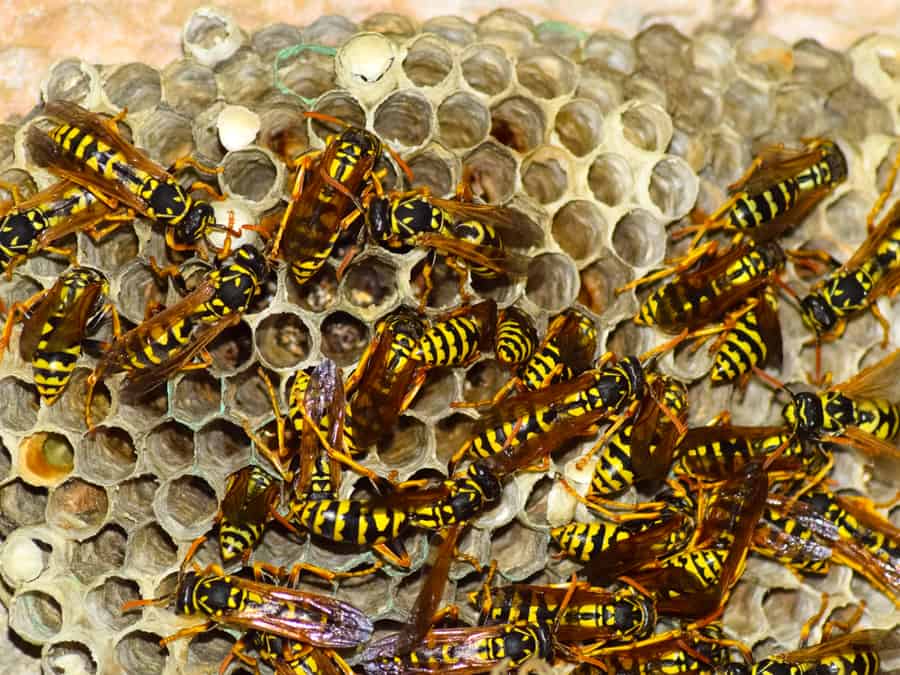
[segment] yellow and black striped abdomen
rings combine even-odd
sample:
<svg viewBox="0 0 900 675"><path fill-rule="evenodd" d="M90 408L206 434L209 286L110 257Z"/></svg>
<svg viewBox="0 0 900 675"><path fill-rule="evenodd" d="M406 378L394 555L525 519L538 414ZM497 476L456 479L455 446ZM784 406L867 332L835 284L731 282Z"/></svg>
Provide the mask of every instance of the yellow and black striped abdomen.
<svg viewBox="0 0 900 675"><path fill-rule="evenodd" d="M424 363L432 367L449 366L456 366L465 363L478 353L480 341L480 328L477 322L470 317L464 316L458 316L442 322L437 322L423 333L415 353L416 357Z"/></svg>
<svg viewBox="0 0 900 675"><path fill-rule="evenodd" d="M751 230L771 221L775 218L789 210L796 204L800 191L800 186L795 178L788 178L754 195L744 193L738 196L729 211L727 217L728 225L731 229L742 230Z"/></svg>
<svg viewBox="0 0 900 675"><path fill-rule="evenodd" d="M855 425L862 430L873 435L882 440L890 441L897 437L900 427L900 407L884 399L873 399L869 400L854 400L855 416Z"/></svg>
<svg viewBox="0 0 900 675"><path fill-rule="evenodd" d="M531 358L538 346L537 334L529 317L513 306L503 311L502 317L497 323L495 353L498 361L509 369L524 363Z"/></svg>
<svg viewBox="0 0 900 675"><path fill-rule="evenodd" d="M47 405L52 405L62 393L70 380L81 351L81 342L64 349L52 351L45 351L39 347L35 352L32 362L35 384L41 397Z"/></svg>
<svg viewBox="0 0 900 675"><path fill-rule="evenodd" d="M184 318L161 332L150 334L140 350L128 350L126 362L122 365L125 370L140 370L155 366L169 359L190 342L194 324L190 318Z"/></svg>
<svg viewBox="0 0 900 675"><path fill-rule="evenodd" d="M558 412L551 408L543 408L511 421L505 421L483 431L467 442L465 449L471 458L488 457L524 442L537 434L547 432L558 417Z"/></svg>
<svg viewBox="0 0 900 675"><path fill-rule="evenodd" d="M601 555L614 544L630 539L633 535L628 529L609 523L602 522L592 523L584 523L574 522L567 525L555 528L550 533L551 537L566 555L581 562L590 562L597 556Z"/></svg>
<svg viewBox="0 0 900 675"><path fill-rule="evenodd" d="M334 500L324 499L299 502L291 506L291 520L317 536L339 543L350 543L360 545L372 545L394 540L400 535L407 521L405 512L385 507L376 507L359 500Z"/></svg>
<svg viewBox="0 0 900 675"><path fill-rule="evenodd" d="M633 422L626 422L609 440L599 453L592 477L588 497L595 496L603 498L607 498L623 493L635 483L635 473L630 452L632 435L634 428Z"/></svg>
<svg viewBox="0 0 900 675"><path fill-rule="evenodd" d="M831 675L875 675L880 672L880 658L876 652L866 650L846 654L825 656L819 663L820 669L816 673L822 672Z"/></svg>
<svg viewBox="0 0 900 675"><path fill-rule="evenodd" d="M739 317L716 354L710 377L713 383L731 382L749 372L754 368L766 363L769 353L769 348L761 331L759 312L755 309L751 309ZM777 312L777 298L768 289L762 301L770 303Z"/></svg>
<svg viewBox="0 0 900 675"><path fill-rule="evenodd" d="M142 189L146 181L153 177L129 164L125 156L91 134L77 127L64 123L51 131L51 137L60 148L75 158L87 168L105 179L123 184L136 195L141 196Z"/></svg>

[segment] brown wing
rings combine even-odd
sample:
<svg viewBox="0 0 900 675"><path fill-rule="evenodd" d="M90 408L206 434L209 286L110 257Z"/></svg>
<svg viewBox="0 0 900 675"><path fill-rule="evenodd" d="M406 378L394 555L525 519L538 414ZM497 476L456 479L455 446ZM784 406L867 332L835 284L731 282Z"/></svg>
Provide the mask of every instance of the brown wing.
<svg viewBox="0 0 900 675"><path fill-rule="evenodd" d="M747 243L739 243L730 247L724 251L712 257L701 257L699 261L688 270L680 273L670 284L682 284L690 288L701 289L706 287L711 280L721 276L729 266L752 250L752 246Z"/></svg>
<svg viewBox="0 0 900 675"><path fill-rule="evenodd" d="M765 223L747 232L752 239L757 242L769 241L781 236L787 229L803 221L808 213L826 196L831 192L832 186L824 185L812 190L807 191L802 194L791 208Z"/></svg>
<svg viewBox="0 0 900 675"><path fill-rule="evenodd" d="M439 234L428 233L417 236L416 241L417 245L427 248L432 248L446 255L454 256L496 272L515 277L521 277L526 276L531 258L526 256L518 255L502 249L491 246L475 244Z"/></svg>
<svg viewBox="0 0 900 675"><path fill-rule="evenodd" d="M192 337L190 342L170 358L152 367L129 372L122 392L125 397L133 400L147 393L168 379L188 364L225 329L236 324L240 319L240 314L232 314L214 323L198 329Z"/></svg>
<svg viewBox="0 0 900 675"><path fill-rule="evenodd" d="M893 401L900 401L900 347L888 354L877 362L863 369L846 381L834 385L829 389L838 391L852 398L871 399L883 398Z"/></svg>
<svg viewBox="0 0 900 675"><path fill-rule="evenodd" d="M767 354L765 360L760 363L760 367L769 367L777 370L781 368L783 360L783 344L782 333L777 308L771 304L766 297L765 289L760 295L760 301L754 309L758 320L760 336L767 347Z"/></svg>
<svg viewBox="0 0 900 675"><path fill-rule="evenodd" d="M900 201L894 203L890 210L861 244L847 262L840 269L844 271L852 271L858 268L866 261L871 259L875 254L879 246L900 224Z"/></svg>
<svg viewBox="0 0 900 675"><path fill-rule="evenodd" d="M765 439L784 432L785 427L777 426L745 426L725 424L719 424L715 426L703 426L690 428L678 447L680 451L716 442L724 442L736 438L745 439L751 442Z"/></svg>
<svg viewBox="0 0 900 675"><path fill-rule="evenodd" d="M806 663L817 662L829 656L833 656L850 652L869 651L877 649L879 644L892 632L888 630L868 629L848 633L819 644L809 647L778 655L777 659L791 663Z"/></svg>
<svg viewBox="0 0 900 675"><path fill-rule="evenodd" d="M64 281L61 277L50 288L45 291L45 295L22 323L19 346L20 355L24 361L29 362L33 359L34 353L43 333L43 328L49 317L57 311L60 306L61 297Z"/></svg>
<svg viewBox="0 0 900 675"><path fill-rule="evenodd" d="M65 201L65 195L77 184L71 181L57 181L48 187L21 201L12 208L7 211L5 215L12 213L20 213L37 208L44 209L48 207L52 208L54 204Z"/></svg>
<svg viewBox="0 0 900 675"><path fill-rule="evenodd" d="M861 524L870 529L881 533L895 541L900 542L900 528L896 527L882 515L876 512L871 500L860 496L844 494L835 495L835 500L847 511L853 515Z"/></svg>
<svg viewBox="0 0 900 675"><path fill-rule="evenodd" d="M429 201L435 206L447 212L459 221L468 220L475 220L493 226L500 236L504 244L524 248L540 245L543 241L543 231L529 219L514 209L487 204L480 204L430 197Z"/></svg>
<svg viewBox="0 0 900 675"><path fill-rule="evenodd" d="M738 182L729 186L729 191L733 194L739 191L751 194L756 194L763 191L776 183L797 175L822 158L822 153L820 147L797 147L789 148L782 145L772 145L759 150L758 157L761 161L760 165L746 180Z"/></svg>
<svg viewBox="0 0 900 675"><path fill-rule="evenodd" d="M848 445L870 457L889 457L900 459L900 448L892 443L881 439L856 427L847 427L840 436L828 437L826 441Z"/></svg>
<svg viewBox="0 0 900 675"><path fill-rule="evenodd" d="M331 448L338 452L343 452L346 405L342 376L335 363L330 359L326 358L318 364L311 374L304 396L304 406L311 421L321 430L323 419L327 419L329 426L324 435ZM325 452L317 433L304 421L300 442L300 466L293 489L294 494L303 494L307 490L315 462L320 452ZM330 458L330 476L335 492L339 488L342 468L338 460Z"/></svg>
<svg viewBox="0 0 900 675"><path fill-rule="evenodd" d="M650 390L651 394L642 400L632 428L630 446L632 462L637 475L643 476L650 472L659 473L656 469L658 457L650 454L651 444L657 431L662 429L660 422L661 408L654 402L662 397L665 386L664 379L655 376L650 383ZM674 443L670 449L674 452Z"/></svg>
<svg viewBox="0 0 900 675"><path fill-rule="evenodd" d="M38 238L39 247L43 248L71 234L82 230L101 221L106 214L110 213L109 207L101 201L96 201L89 207L70 217L65 218L61 223L44 231ZM117 211L117 215L124 211Z"/></svg>
<svg viewBox="0 0 900 675"><path fill-rule="evenodd" d="M221 503L221 512L228 520L238 523L262 523L268 518L271 506L278 494L280 487L278 482L274 481L263 491L255 495L252 499L248 499L248 490L254 467L247 466L229 476L228 486Z"/></svg>

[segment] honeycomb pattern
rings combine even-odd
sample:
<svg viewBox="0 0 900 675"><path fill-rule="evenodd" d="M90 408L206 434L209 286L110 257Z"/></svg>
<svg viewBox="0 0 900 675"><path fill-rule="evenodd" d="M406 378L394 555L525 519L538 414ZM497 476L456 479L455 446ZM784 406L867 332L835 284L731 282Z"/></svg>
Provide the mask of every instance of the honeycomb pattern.
<svg viewBox="0 0 900 675"><path fill-rule="evenodd" d="M516 302L544 328L549 316L579 301L595 318L606 348L632 354L649 348L658 338L628 321L638 306L633 293L617 297L612 289L660 264L667 255L666 225L684 219L694 206L713 210L761 145L823 134L835 135L850 164L850 176L787 241L788 246L820 241L844 258L865 234L861 225L897 149L894 137L900 111L900 79L890 62L900 51L896 38L872 36L839 54L810 39L790 45L768 36L723 34L710 30L690 38L665 25L654 25L633 38L602 31L583 37L537 25L513 11L499 10L473 23L450 16L417 25L402 15L377 14L359 23L327 16L304 28L277 24L248 35L227 15L205 8L193 14L183 31L184 55L159 72L139 63L105 66L68 59L53 65L41 88L44 100L67 99L109 114L128 108L127 126L137 144L164 164L191 152L222 167L218 186L229 199L217 207L250 224L268 215L286 198L287 158L323 145L329 126L301 115L308 107L375 130L406 158L419 184L448 197L468 167L477 197L514 207L545 233L523 280L486 291L503 306ZM87 360L55 408L40 407L29 367L10 349L0 371L0 503L2 594L13 642L0 659L41 665L45 672L209 673L230 648L235 636L219 630L160 649L156 643L180 624L161 608L121 615L122 603L167 592L190 541L210 528L229 473L257 458L242 425L268 430L273 416L257 369L263 368L279 389L282 406L292 372L328 356L348 370L359 357L378 319L402 304L416 305L418 254L400 256L372 248L337 281L334 260L303 290L281 272L243 320L214 342L212 370L178 375L158 397L131 407L119 399L115 378L99 388L94 407L98 432L86 435L81 413ZM731 634L767 650L792 647L823 590L830 594L829 611L866 599L865 625L891 627L899 619L889 601L841 567L822 579L802 583L774 563L753 559L724 617ZM462 550L497 564L508 581L563 579L574 566L549 557L547 527L571 517L576 507L539 475L527 474L507 483L501 505L479 518L463 540ZM437 475L474 424L467 412L448 413L450 400L485 398L505 375L488 356L466 370L432 378L402 419L397 434L364 462L378 472L397 471L400 478ZM78 234L78 260L106 271L123 318L140 322L147 300L172 301L153 283L147 259L165 252L160 234L141 219L98 244ZM382 623L403 620L415 596L427 547L420 535L409 540L414 572L388 571L343 584L336 591ZM769 391L753 383L745 394L710 390L701 383L691 389L692 421L707 420L730 400L736 423L761 423L760 409L775 418L778 408ZM52 178L29 164L23 140L37 114L0 128L0 177L30 195ZM368 561L369 555L339 554L293 538L272 527L255 556L279 564L301 559L340 570ZM824 356L838 381L853 373L880 336L873 321L861 317ZM38 257L0 282L0 296L7 305L51 284L64 267L56 258ZM227 105L244 106L259 119L256 142L228 151L219 138L218 116ZM786 383L802 381L811 356L797 314L784 310ZM896 475L873 476L856 458L841 455L835 473L843 485L865 489L877 499L891 496ZM693 358L665 357L663 368L689 382L702 377L711 365L701 352ZM293 95L276 88L271 74L279 50L300 43L337 47L335 59L309 50L279 64L278 79ZM455 282L439 268L431 313L458 304ZM575 449L554 462L573 483L584 485L589 474L574 470ZM448 591L462 603L467 584L460 566ZM202 547L199 562L216 560L215 546ZM401 185L393 170L386 187ZM342 497L357 488L345 480Z"/></svg>

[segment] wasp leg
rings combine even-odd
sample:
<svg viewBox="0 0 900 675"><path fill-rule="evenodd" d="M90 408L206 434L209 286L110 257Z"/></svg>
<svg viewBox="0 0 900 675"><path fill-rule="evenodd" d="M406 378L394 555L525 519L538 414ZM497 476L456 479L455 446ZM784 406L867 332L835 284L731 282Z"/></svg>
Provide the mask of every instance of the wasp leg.
<svg viewBox="0 0 900 675"><path fill-rule="evenodd" d="M408 553L404 550L401 542L397 541L393 544L399 549L396 552L389 547L387 543L376 544L372 548L388 562L398 567L408 569L411 565L411 560Z"/></svg>
<svg viewBox="0 0 900 675"><path fill-rule="evenodd" d="M47 291L40 291L24 302L17 302L12 305L9 310L0 341L0 362L9 344L12 332L16 324L26 317L33 306L46 296Z"/></svg>
<svg viewBox="0 0 900 675"><path fill-rule="evenodd" d="M198 171L207 174L219 174L223 172L224 168L220 166L209 166L204 164L189 155L176 159L170 168L170 173L175 173L180 171L186 167L192 167Z"/></svg>
<svg viewBox="0 0 900 675"><path fill-rule="evenodd" d="M14 205L18 205L23 200L19 186L13 183L6 181L0 180L0 189L3 189L7 191L11 194Z"/></svg>
<svg viewBox="0 0 900 675"><path fill-rule="evenodd" d="M212 626L212 622L205 622L198 625L182 629L170 635L163 638L159 641L160 646L164 646L177 640L194 636L204 632Z"/></svg>
<svg viewBox="0 0 900 675"><path fill-rule="evenodd" d="M294 182L289 200L288 206L281 218L270 253L271 258L277 257L284 231L291 214L302 194L305 176L310 160L308 156L305 156L298 161L298 172Z"/></svg>
<svg viewBox="0 0 900 675"><path fill-rule="evenodd" d="M619 295L624 292L688 270L699 260L703 257L714 253L718 247L717 243L714 241L697 248L693 249L683 256L679 258L669 261L668 266L656 272L643 276L615 289L615 294Z"/></svg>
<svg viewBox="0 0 900 675"><path fill-rule="evenodd" d="M102 217L95 223L84 228L84 232L95 242L98 242L122 226L122 224L133 220L135 216L133 211L129 210L120 214L108 214ZM104 227L98 227L101 222L109 224Z"/></svg>
<svg viewBox="0 0 900 675"><path fill-rule="evenodd" d="M885 184L885 186L867 216L867 221L868 232L871 233L875 226L875 219L889 197L893 190L897 175L900 168L900 153L898 153L893 163Z"/></svg>
<svg viewBox="0 0 900 675"><path fill-rule="evenodd" d="M890 341L890 331L891 325L878 307L877 304L873 302L869 307L873 315L881 326L883 333L883 338L881 344L882 349L886 349Z"/></svg>

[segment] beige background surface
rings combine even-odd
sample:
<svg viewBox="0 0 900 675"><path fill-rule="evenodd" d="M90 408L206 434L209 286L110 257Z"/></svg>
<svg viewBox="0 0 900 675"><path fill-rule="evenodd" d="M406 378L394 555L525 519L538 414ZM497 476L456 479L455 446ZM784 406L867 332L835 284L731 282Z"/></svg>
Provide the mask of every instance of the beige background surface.
<svg viewBox="0 0 900 675"><path fill-rule="evenodd" d="M830 47L845 47L872 30L900 34L900 3L891 0L861 3L855 0L645 0L641 1L601 0L582 1L554 0L496 3L479 0L422 0L340 1L233 0L214 4L227 8L249 32L276 21L304 25L325 14L342 14L357 21L379 11L396 11L422 19L452 13L472 20L500 6L513 6L538 20L545 19L569 20L588 30L610 26L632 35L649 23L666 19L685 31L691 31L707 23L720 26L734 16L754 17L754 27L790 40L813 36ZM180 30L193 9L204 4L193 0L117 0L89 2L66 0L0 0L0 119L28 110L37 100L40 82L50 63L65 57L78 56L92 63L117 63L138 60L160 67L180 55Z"/></svg>

